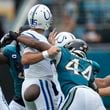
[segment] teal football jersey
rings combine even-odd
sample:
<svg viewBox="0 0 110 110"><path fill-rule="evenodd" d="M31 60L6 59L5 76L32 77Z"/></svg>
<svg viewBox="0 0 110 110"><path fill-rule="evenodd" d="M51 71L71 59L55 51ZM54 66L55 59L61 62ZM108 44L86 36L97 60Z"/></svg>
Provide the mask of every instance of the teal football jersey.
<svg viewBox="0 0 110 110"><path fill-rule="evenodd" d="M94 79L94 75L98 72L100 68L99 64L93 61L89 60L86 58L82 58L78 56L75 54L71 54L68 49L64 48L61 48L61 55L60 60L56 67L58 74L58 79L60 83L62 91L66 97L69 91L72 87L80 85L84 85L88 86L90 81L92 82Z"/></svg>
<svg viewBox="0 0 110 110"><path fill-rule="evenodd" d="M21 71L22 73L22 69L20 63L21 59L20 61L21 57L19 53L18 51L17 53L16 46L17 45L8 44L10 45L5 46L3 49L3 53L8 59L8 63L11 75L13 79L14 83L15 96L21 97L21 88L23 80L24 79L19 78L19 75Z"/></svg>

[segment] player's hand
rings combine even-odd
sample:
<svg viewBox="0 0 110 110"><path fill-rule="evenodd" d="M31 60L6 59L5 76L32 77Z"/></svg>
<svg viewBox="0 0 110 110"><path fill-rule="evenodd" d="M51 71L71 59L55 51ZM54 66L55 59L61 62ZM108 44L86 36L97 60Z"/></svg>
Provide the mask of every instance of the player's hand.
<svg viewBox="0 0 110 110"><path fill-rule="evenodd" d="M7 33L1 38L0 42L0 46L3 47L12 42L12 40L9 35L9 33Z"/></svg>
<svg viewBox="0 0 110 110"><path fill-rule="evenodd" d="M56 35L59 33L55 30L57 29L55 27L53 30L49 35L48 40L50 44L55 45L55 41Z"/></svg>
<svg viewBox="0 0 110 110"><path fill-rule="evenodd" d="M19 35L17 32L9 31L9 35L11 39L16 40L17 40L17 38Z"/></svg>
<svg viewBox="0 0 110 110"><path fill-rule="evenodd" d="M47 50L49 55L50 58L51 56L51 58L55 56L60 52L60 48L53 46L51 48Z"/></svg>

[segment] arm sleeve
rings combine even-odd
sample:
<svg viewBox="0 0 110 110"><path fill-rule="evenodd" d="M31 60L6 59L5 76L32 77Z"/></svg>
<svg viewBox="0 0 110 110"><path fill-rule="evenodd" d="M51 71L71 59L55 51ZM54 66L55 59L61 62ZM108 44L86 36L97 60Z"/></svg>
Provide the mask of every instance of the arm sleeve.
<svg viewBox="0 0 110 110"><path fill-rule="evenodd" d="M7 56L8 57L9 57L10 51L10 50L9 46L7 46L2 49L3 55Z"/></svg>
<svg viewBox="0 0 110 110"><path fill-rule="evenodd" d="M93 61L93 68L94 74L96 74L100 72L100 66L97 62Z"/></svg>

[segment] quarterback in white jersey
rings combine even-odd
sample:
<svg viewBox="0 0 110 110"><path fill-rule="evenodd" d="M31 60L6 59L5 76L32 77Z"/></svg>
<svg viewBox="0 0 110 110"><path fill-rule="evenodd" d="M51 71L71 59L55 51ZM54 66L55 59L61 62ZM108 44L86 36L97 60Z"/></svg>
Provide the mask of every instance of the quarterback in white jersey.
<svg viewBox="0 0 110 110"><path fill-rule="evenodd" d="M21 44L21 48L22 62L24 66L24 74L25 78L22 87L22 95L24 102L26 106L26 110L58 110L63 98L62 96L59 98L61 91L59 84L59 83L56 78L58 78L54 75L56 75L56 70L52 60L46 57L47 55L46 51L43 51L42 53L37 50L33 48L28 47L25 45ZM32 28L28 30L21 33L21 35L25 35L25 36L34 38L35 40L42 41L46 43L48 43L47 39L43 34L46 29L50 26L52 16L50 10L44 5L39 4L32 7L28 14L28 18L29 24L31 27ZM56 85L57 83L57 87ZM58 89L59 87L59 91Z"/></svg>
<svg viewBox="0 0 110 110"><path fill-rule="evenodd" d="M49 59L46 59L32 65L28 65L27 67L27 64L24 68L25 77L28 78L32 78L30 77L35 78L37 77L38 78L42 77L51 76L53 75L52 68L51 70L52 65L50 65L51 61L51 59L47 58ZM36 32L30 29L31 30L25 31L21 34L26 35L35 39L36 40L42 41L48 43L47 38L43 35ZM36 50L38 49L29 48L31 47L25 47L24 51L23 49L23 54L28 53L26 52L31 52L33 53L40 52Z"/></svg>

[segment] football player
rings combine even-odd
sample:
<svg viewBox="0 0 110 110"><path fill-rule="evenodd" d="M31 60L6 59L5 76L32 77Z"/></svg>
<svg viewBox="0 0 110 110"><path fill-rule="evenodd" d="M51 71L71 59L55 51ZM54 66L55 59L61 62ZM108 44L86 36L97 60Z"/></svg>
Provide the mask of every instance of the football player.
<svg viewBox="0 0 110 110"><path fill-rule="evenodd" d="M21 91L22 83L24 79L22 78L24 77L23 74L23 67L21 63L20 48L18 42L14 41L13 40L9 34L8 32L7 34L5 34L2 38L0 42L1 44L0 60L0 64L8 64L10 72L11 75L13 79L14 89L14 95L12 100L9 104L9 108L12 110L25 110L24 103L21 96ZM24 26L20 27L20 29L19 33L30 28L30 27L26 25L27 26Z"/></svg>
<svg viewBox="0 0 110 110"><path fill-rule="evenodd" d="M38 110L36 109L43 110L41 109L50 110L57 110L59 106L59 102L60 104L62 102L62 97L63 96L59 97L61 92L58 80L56 78L56 70L54 66L54 64L52 60L48 58L46 60L47 52L43 51L45 52L40 53L37 49L31 48L28 46L21 44L22 63L24 66L24 74L25 78L22 87L22 96L24 100L26 107L27 110ZM26 37L27 35L27 38L32 38L36 41L42 41L49 44L46 37L44 35L44 31L48 29L50 26L52 22L52 15L50 9L46 6L42 4L38 4L38 5L33 6L30 10L28 14L28 21L31 28L31 29L28 30L21 33L21 35ZM61 101L57 101L60 99ZM33 42L30 43L33 44ZM56 84L57 82L57 86Z"/></svg>
<svg viewBox="0 0 110 110"><path fill-rule="evenodd" d="M71 110L74 108L75 110L79 110L80 108L83 110L105 110L105 108L99 94L92 89L88 87L90 83L92 83L94 80L94 76L99 70L99 65L95 62L87 59L86 56L87 48L87 44L83 41L79 39L75 40L72 41L71 38L69 42L69 39L67 39L72 37L70 35L62 34L61 33L57 35L56 40L57 46L64 46L60 48L60 49L54 46L52 46L49 50L45 51L42 51L46 53L45 57L44 55L43 57L46 59L50 57L54 57L54 55L57 55L56 60L55 59L58 74L58 78L63 92L66 98L62 107L61 106L61 110ZM42 50L42 48L46 47L50 47L44 44L46 43L39 42L41 43L36 44L40 49L38 50ZM38 56L41 58L42 60L42 56ZM43 47L42 47L43 44L45 46ZM42 46L40 47L39 45L40 45ZM81 99L79 98L80 96L81 98ZM91 102L91 106L90 104ZM88 98L89 97L91 98Z"/></svg>
<svg viewBox="0 0 110 110"><path fill-rule="evenodd" d="M99 73L99 64L86 58L86 56L88 48L87 44L83 40L77 39L74 40L66 43L64 44L63 40L61 43L57 41L57 46L61 46L62 45L61 51L57 58L57 66L58 78L63 92L66 98L61 108L61 110L73 110L71 109L80 110L78 109L85 110L105 110L105 108L102 101L100 96L99 95L99 94L89 87L89 84L93 83L95 78L94 76L98 71ZM57 39L59 39L60 38L59 34ZM58 60L59 58L62 60ZM91 102L91 106L90 104ZM60 54L60 57L59 56Z"/></svg>

